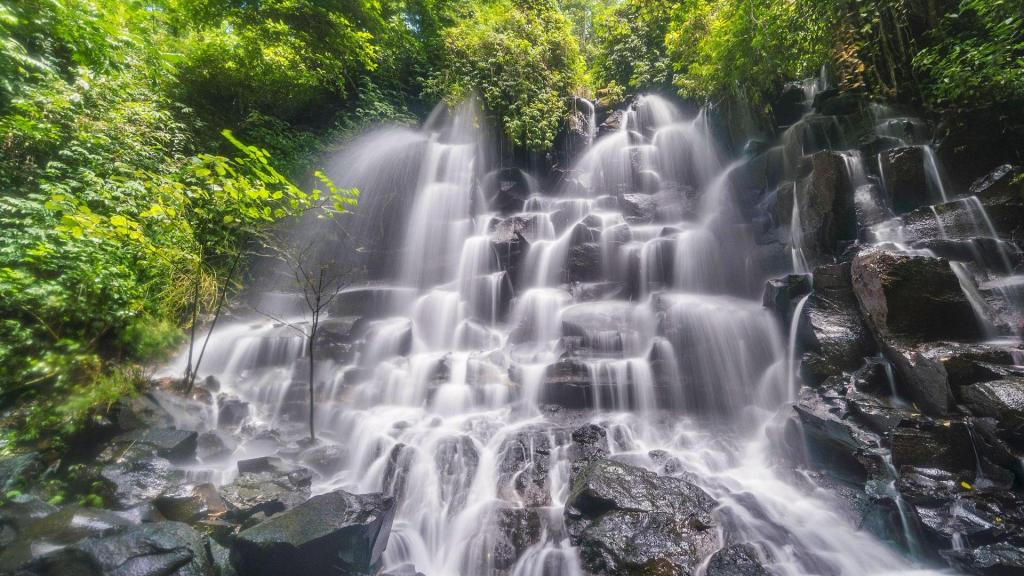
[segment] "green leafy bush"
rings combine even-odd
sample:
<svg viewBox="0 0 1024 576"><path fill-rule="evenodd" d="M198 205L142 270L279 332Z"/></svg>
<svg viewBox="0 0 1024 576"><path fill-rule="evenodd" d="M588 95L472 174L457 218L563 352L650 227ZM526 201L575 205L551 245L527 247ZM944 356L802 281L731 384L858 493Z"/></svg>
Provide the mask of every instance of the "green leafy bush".
<svg viewBox="0 0 1024 576"><path fill-rule="evenodd" d="M454 103L475 94L480 96L486 109L494 114L504 134L516 145L534 149L546 149L550 146L568 109L569 99L583 83L583 61L568 21L549 0L497 0L478 6L444 33L444 61L428 82L428 90Z"/></svg>

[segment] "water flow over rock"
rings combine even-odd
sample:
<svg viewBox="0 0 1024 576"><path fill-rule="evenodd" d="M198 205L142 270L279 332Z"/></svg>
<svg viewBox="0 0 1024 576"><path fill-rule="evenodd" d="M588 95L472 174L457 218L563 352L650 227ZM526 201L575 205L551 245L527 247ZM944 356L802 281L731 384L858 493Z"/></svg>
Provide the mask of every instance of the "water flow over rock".
<svg viewBox="0 0 1024 576"><path fill-rule="evenodd" d="M363 196L388 195L388 211L371 201L368 219L405 223L403 234L393 224L369 254L388 263L373 282L344 291L331 311L313 397L321 447L302 441L308 398L303 340L259 316L218 327L205 367L221 385L207 403L164 400L184 428L237 431L237 447L225 446L196 467L230 493L254 478L238 461L275 454L302 464L313 494L382 494L394 519L380 561L385 573L421 572L431 576L496 574L566 576L601 574L779 573L788 575L905 573L909 561L856 526L825 493L813 493L773 463L766 435L773 413L796 399L797 334L761 305L761 285L778 264L754 220L770 216L762 206L742 203L749 162L724 162L703 112L689 119L664 98L645 95L620 115L619 129L585 144L584 152L553 190L490 165L472 106L439 113L419 132L389 131L369 135L339 160L338 171L351 170L360 177ZM792 244L809 268L854 226L855 212L843 155L796 160L790 172L831 170L792 193L786 226L818 228ZM840 137L839 125L805 120L783 139L787 158L821 150ZM252 543L303 515L316 497L240 534ZM837 335L816 339L821 356L842 365L858 347ZM788 316L853 303L851 292L838 287L824 299L802 301ZM303 323L301 309L277 292L277 316ZM240 551L246 562L259 561L258 549ZM303 534L288 548L303 551ZM837 206L849 211L826 217Z"/></svg>

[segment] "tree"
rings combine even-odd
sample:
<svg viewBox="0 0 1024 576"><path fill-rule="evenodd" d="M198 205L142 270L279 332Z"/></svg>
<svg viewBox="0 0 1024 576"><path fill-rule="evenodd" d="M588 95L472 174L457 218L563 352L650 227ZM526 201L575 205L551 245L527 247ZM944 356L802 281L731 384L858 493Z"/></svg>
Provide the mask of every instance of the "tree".
<svg viewBox="0 0 1024 576"><path fill-rule="evenodd" d="M476 6L472 13L445 30L443 37L443 63L427 82L428 92L444 97L449 103L457 103L475 94L480 96L487 111L492 113L505 136L515 145L537 150L549 149L569 109L570 98L584 83L583 61L569 22L550 0L498 0Z"/></svg>
<svg viewBox="0 0 1024 576"><path fill-rule="evenodd" d="M679 4L678 0L625 0L598 14L595 24L595 36L597 44L597 53L594 59L594 74L597 85L603 87L611 85L626 88L633 92L666 90L672 87L672 64L668 57L665 42L674 9Z"/></svg>
<svg viewBox="0 0 1024 576"><path fill-rule="evenodd" d="M298 332L305 340L306 355L308 360L308 384L309 402L308 423L311 442L316 443L315 428L315 399L317 338L322 319L333 302L346 286L350 284L353 274L353 269L341 267L335 260L322 260L316 249L316 243L310 242L299 246L287 241L272 248L278 259L286 265L292 277L293 282L292 287L301 294L307 315L301 323L282 318L257 308L257 312Z"/></svg>

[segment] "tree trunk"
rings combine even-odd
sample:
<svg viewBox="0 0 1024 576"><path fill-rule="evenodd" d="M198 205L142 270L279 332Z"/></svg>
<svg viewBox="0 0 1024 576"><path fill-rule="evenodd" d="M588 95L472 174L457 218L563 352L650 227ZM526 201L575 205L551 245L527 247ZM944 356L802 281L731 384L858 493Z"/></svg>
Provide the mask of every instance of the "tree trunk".
<svg viewBox="0 0 1024 576"><path fill-rule="evenodd" d="M202 348L189 377L186 391L186 395L191 393L199 367L205 354L210 338L220 316L225 303L228 290L232 279L236 271L242 256L242 252L240 250L236 255L225 279L218 299L218 303L210 326L207 332ZM194 326L193 328L193 340L194 338Z"/></svg>
<svg viewBox="0 0 1024 576"><path fill-rule="evenodd" d="M184 376L186 383L191 382L193 373L192 363L196 331L199 297L199 287L200 281L199 274L199 268L197 265L197 274L194 280L193 290L190 335L189 344L189 348L186 368Z"/></svg>

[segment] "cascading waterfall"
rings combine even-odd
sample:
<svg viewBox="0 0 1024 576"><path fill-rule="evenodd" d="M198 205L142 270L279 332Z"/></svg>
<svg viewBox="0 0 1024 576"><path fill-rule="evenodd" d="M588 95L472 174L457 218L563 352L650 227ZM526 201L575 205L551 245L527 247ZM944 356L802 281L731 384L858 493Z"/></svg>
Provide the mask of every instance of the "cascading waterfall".
<svg viewBox="0 0 1024 576"><path fill-rule="evenodd" d="M626 112L619 131L595 140L576 165L576 180L559 191L532 190L517 213L492 214L477 183L489 168L472 107L459 108L442 123L440 113L421 131L368 135L379 150L359 152L360 173L388 174L388 159L403 149L418 168L412 176L366 178L361 185L363 196L372 199L387 180L409 209L403 238L386 239L398 265L380 282L344 292L327 320L332 328L345 323L357 335L352 353L333 356L318 369L317 435L340 446L343 456L336 472L316 476L313 491L383 492L398 499L398 511L384 557L384 569L410 564L428 576L508 574L514 575L579 576L586 574L564 524L563 510L569 494L569 433L579 423L596 422L608 429L611 457L669 474L652 454L669 453L679 465L671 474L692 479L720 502L719 514L730 519L730 541L761 543L775 572L786 575L907 573L909 562L837 513L827 494L808 494L773 465L765 431L772 413L795 396L793 334L786 336L759 300L762 280L755 268L732 181L741 162L724 165L703 113L689 120L664 98L646 95ZM293 367L304 361L302 340L259 318L219 327L204 371L220 378L224 391L252 404L248 427L273 427L285 435L302 435L302 412L293 409L302 387L292 386ZM538 538L523 549L508 555L503 528L516 513L529 509L539 520ZM800 153L832 138L829 129L801 127L809 133ZM509 230L520 256L513 267L509 239L496 239L498 229ZM241 450L221 465L227 470L253 450ZM547 472L542 483L529 483L540 461ZM566 406L558 411L544 405L555 399ZM794 227L800 229L799 208L794 200ZM301 322L301 306L287 317Z"/></svg>

